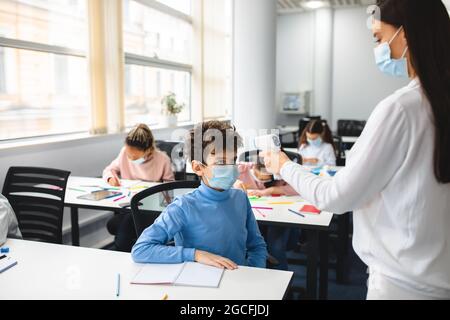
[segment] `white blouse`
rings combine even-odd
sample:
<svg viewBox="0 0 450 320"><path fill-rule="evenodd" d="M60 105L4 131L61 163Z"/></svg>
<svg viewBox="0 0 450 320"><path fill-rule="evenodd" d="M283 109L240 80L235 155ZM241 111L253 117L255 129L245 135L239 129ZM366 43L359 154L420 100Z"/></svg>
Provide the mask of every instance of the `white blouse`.
<svg viewBox="0 0 450 320"><path fill-rule="evenodd" d="M450 298L450 184L439 184L435 177L433 164L435 132L431 107L421 88L420 83L417 79L380 103L373 112L362 135L349 153L346 167L337 173L333 179L315 176L300 166L291 162L286 164L281 171L282 178L291 185L305 198L323 210L339 213L354 211L354 227L353 246L358 255L372 270L380 273L406 289L439 298Z"/></svg>
<svg viewBox="0 0 450 320"><path fill-rule="evenodd" d="M299 149L299 153L303 158L308 159L315 158L320 161L314 166L322 166L326 165L331 166L336 166L336 156L335 151L332 145L328 143L322 143L319 147L312 145L302 145Z"/></svg>
<svg viewBox="0 0 450 320"><path fill-rule="evenodd" d="M15 238L21 238L21 234L18 228L18 223L14 212L11 206L8 201L4 196L0 194L0 247L6 242L6 237Z"/></svg>

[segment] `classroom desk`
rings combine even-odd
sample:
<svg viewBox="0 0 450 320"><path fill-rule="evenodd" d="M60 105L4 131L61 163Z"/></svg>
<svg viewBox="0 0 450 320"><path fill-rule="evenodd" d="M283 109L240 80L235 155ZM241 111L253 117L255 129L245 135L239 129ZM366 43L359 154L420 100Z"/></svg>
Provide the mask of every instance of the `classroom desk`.
<svg viewBox="0 0 450 320"><path fill-rule="evenodd" d="M360 137L352 137L345 136L341 137L343 143L353 144L356 143L359 138Z"/></svg>
<svg viewBox="0 0 450 320"><path fill-rule="evenodd" d="M0 275L0 300L30 299L35 300L92 300L161 300L166 293L169 300L279 300L283 299L292 280L293 273L273 270L241 267L233 271L225 271L219 288L204 288L155 285L131 285L130 281L139 269L140 265L133 263L130 254L118 252L102 250L9 239L5 245L10 248L10 256L19 262L18 264ZM121 276L120 296L116 298L116 277L119 272Z"/></svg>
<svg viewBox="0 0 450 320"><path fill-rule="evenodd" d="M328 253L328 235L333 214L328 212L321 212L320 215L306 214L302 217L290 212L289 208L298 212L302 206L308 203L299 196L285 196L283 197L271 197L258 199L257 201L251 201L252 207L272 207L274 210L253 210L257 221L263 225L270 225L288 227L297 227L307 233L308 244L307 247L307 256L306 273L307 281L306 285L307 297L311 299L327 299L328 287L328 264L329 260ZM318 278L317 269L317 265L319 265L319 293L317 296L317 282ZM275 204L277 203L287 203L285 204Z"/></svg>
<svg viewBox="0 0 450 320"><path fill-rule="evenodd" d="M254 210L255 217L258 222L264 225L271 225L289 227L298 227L308 233L308 240L311 245L308 246L307 259L307 280L306 289L309 298L316 299L326 299L328 290L328 243L327 239L331 221L333 214L324 212L317 216L309 215L304 218L298 216L288 211L289 208L298 210L304 202L300 197L275 197L272 202L295 202L291 205L273 205L274 209L271 213L264 212L265 217ZM88 191L85 186L89 185L96 186L104 186L104 182L99 178L70 177L66 194L65 205L71 208L72 236L72 242L74 246L79 246L79 233L78 208L111 211L118 213L123 212L130 212L129 209L120 208L119 204L121 201L115 203L114 199L108 199L100 201L90 201L77 198L84 193L74 189ZM148 204L144 202L143 211L146 206L149 210L164 209L157 204L154 196ZM146 185L149 187L157 185L159 183L147 183L126 181L127 184L134 185ZM255 202L254 206L273 206L262 202ZM320 274L319 283L319 290L317 290L318 275L317 272L317 265L319 265ZM183 194L189 190L182 190Z"/></svg>
<svg viewBox="0 0 450 320"><path fill-rule="evenodd" d="M280 133L281 135L291 133L297 133L299 131L299 127L297 126L278 126L277 129Z"/></svg>
<svg viewBox="0 0 450 320"><path fill-rule="evenodd" d="M68 182L65 197L65 206L71 209L72 243L75 246L79 246L80 242L79 229L79 219L78 210L81 209L112 211L116 213L125 212L130 212L130 210L121 208L119 204L123 202L128 202L132 199L128 197L119 201L113 201L118 198L107 199L100 201L94 201L79 199L79 196L86 194L95 190L100 190L100 188L90 187L85 186L89 186L110 187L102 178L94 178L70 176ZM142 182L138 181L122 180L123 183L131 188L138 186L152 187L158 185L159 183ZM132 190L135 192L139 190Z"/></svg>

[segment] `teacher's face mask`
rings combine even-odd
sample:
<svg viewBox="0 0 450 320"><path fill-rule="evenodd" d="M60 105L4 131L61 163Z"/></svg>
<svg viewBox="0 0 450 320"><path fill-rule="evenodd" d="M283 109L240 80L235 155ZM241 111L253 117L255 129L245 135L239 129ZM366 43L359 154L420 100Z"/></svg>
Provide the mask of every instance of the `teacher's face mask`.
<svg viewBox="0 0 450 320"><path fill-rule="evenodd" d="M409 47L406 47L404 53L400 59L393 59L391 50L390 45L395 39L403 28L404 27L400 27L393 37L389 42L384 42L374 49L376 63L381 72L391 76L407 78L409 76L408 71L408 66L406 57L405 57Z"/></svg>

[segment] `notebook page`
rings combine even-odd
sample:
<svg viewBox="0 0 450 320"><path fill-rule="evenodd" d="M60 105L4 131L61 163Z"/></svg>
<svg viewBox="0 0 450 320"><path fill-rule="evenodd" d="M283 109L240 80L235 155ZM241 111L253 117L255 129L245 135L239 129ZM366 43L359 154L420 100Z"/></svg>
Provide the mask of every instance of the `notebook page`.
<svg viewBox="0 0 450 320"><path fill-rule="evenodd" d="M183 264L149 264L142 267L138 272L131 282L131 284L173 284L179 275L183 268Z"/></svg>
<svg viewBox="0 0 450 320"><path fill-rule="evenodd" d="M174 285L179 286L184 286L207 287L218 288L220 284L224 271L224 269L214 267L192 262L187 262L184 267L182 271L176 280Z"/></svg>

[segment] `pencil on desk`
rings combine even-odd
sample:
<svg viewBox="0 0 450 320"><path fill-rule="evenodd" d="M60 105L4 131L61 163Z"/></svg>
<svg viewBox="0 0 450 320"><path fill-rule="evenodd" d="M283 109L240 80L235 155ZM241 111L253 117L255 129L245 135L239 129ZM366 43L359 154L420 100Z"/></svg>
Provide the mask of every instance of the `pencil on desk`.
<svg viewBox="0 0 450 320"><path fill-rule="evenodd" d="M257 213L261 215L263 218L267 218L267 216L257 209L255 209Z"/></svg>
<svg viewBox="0 0 450 320"><path fill-rule="evenodd" d="M125 198L126 198L126 196L122 196L122 197L115 199L114 202L120 201L121 200Z"/></svg>
<svg viewBox="0 0 450 320"><path fill-rule="evenodd" d="M305 215L302 214L298 212L291 209L288 209L289 211L295 214L304 218L305 218Z"/></svg>
<svg viewBox="0 0 450 320"><path fill-rule="evenodd" d="M273 210L273 208L269 207L264 207L252 206L252 209L267 210Z"/></svg>
<svg viewBox="0 0 450 320"><path fill-rule="evenodd" d="M117 274L117 279L116 292L116 296L119 297L120 295L120 274L121 273Z"/></svg>

